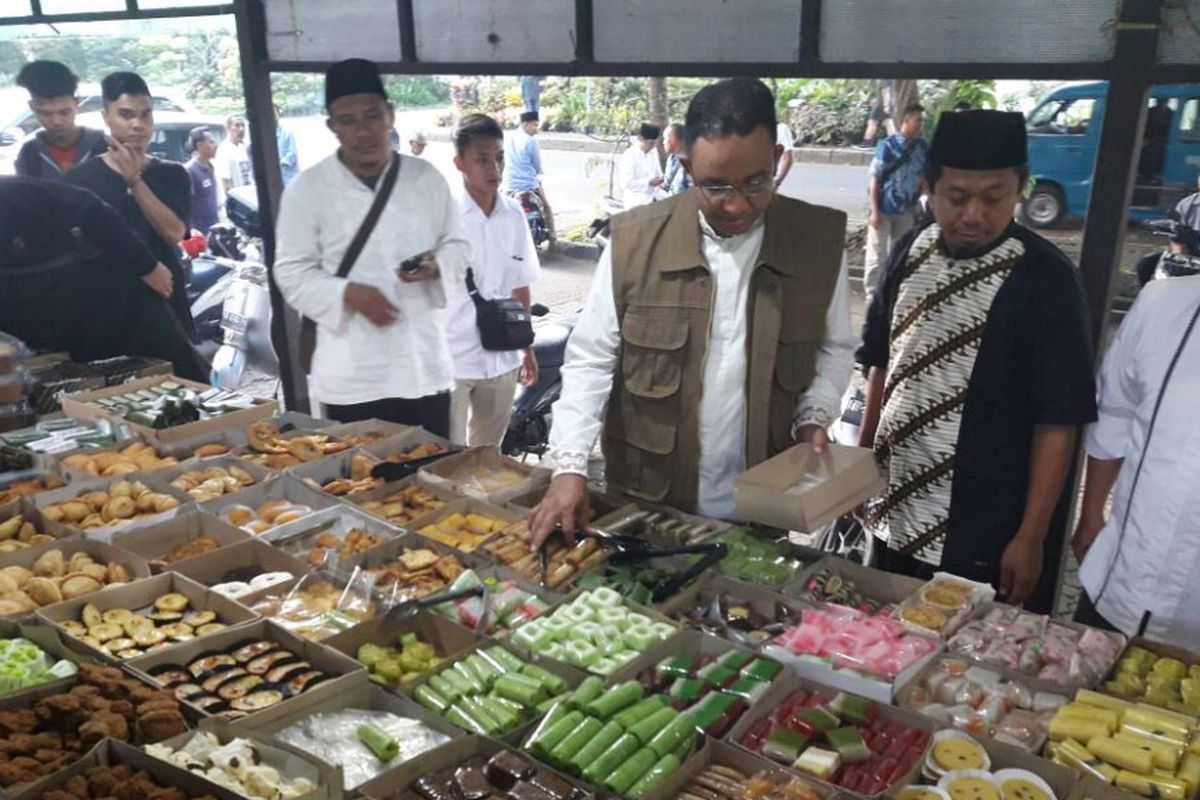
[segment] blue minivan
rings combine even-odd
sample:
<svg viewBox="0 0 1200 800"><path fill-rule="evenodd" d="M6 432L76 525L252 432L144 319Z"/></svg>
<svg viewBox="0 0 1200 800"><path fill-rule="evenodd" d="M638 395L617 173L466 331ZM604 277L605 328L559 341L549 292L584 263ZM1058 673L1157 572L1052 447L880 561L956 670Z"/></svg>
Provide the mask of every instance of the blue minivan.
<svg viewBox="0 0 1200 800"><path fill-rule="evenodd" d="M1107 92L1105 81L1065 86L1054 91L1027 116L1029 165L1036 184L1024 207L1025 221L1038 228L1050 228L1068 215L1083 216L1087 211ZM1200 160L1200 84L1165 84L1152 87L1130 218L1136 220L1162 216L1183 197L1196 191Z"/></svg>

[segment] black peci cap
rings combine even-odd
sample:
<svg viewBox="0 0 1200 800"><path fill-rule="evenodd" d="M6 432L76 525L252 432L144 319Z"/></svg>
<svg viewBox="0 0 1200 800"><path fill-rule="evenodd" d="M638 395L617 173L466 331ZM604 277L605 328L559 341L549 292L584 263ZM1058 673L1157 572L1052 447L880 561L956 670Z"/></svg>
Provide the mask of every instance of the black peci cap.
<svg viewBox="0 0 1200 800"><path fill-rule="evenodd" d="M1027 162L1027 137L1024 117L1021 113L990 110L968 110L968 111L941 113L930 149L929 161L937 166L971 170L989 170L1024 166Z"/></svg>
<svg viewBox="0 0 1200 800"><path fill-rule="evenodd" d="M355 58L342 61L330 66L325 75L325 102L327 111L333 102L342 97L357 94L375 94L387 100L387 96L376 64L368 60Z"/></svg>

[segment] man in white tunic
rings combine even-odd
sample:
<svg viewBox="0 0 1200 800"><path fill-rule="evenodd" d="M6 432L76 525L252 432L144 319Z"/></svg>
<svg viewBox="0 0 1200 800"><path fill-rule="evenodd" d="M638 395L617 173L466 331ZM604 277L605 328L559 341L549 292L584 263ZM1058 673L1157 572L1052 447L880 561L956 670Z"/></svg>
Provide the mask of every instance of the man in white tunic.
<svg viewBox="0 0 1200 800"><path fill-rule="evenodd" d="M1084 587L1077 619L1086 624L1115 628L1131 636L1138 632L1145 620L1145 636L1193 650L1200 648L1200 494L1195 491L1200 471L1200 422L1195 400L1200 388L1200 276L1153 281L1142 290L1106 355L1099 385L1099 419L1087 432L1087 478L1079 523L1072 546L1081 563L1080 577ZM1111 514L1104 514L1111 495Z"/></svg>
<svg viewBox="0 0 1200 800"><path fill-rule="evenodd" d="M628 209L647 204L666 196L661 188L664 182L662 167L658 159L657 145L661 132L659 127L651 124L642 124L635 142L622 154L618 166L619 179L623 192L624 209Z"/></svg>
<svg viewBox="0 0 1200 800"><path fill-rule="evenodd" d="M331 66L326 76L327 125L340 141L338 151L299 175L284 191L277 226L277 247L274 276L286 301L318 326L310 377L311 393L325 405L328 417L343 422L374 418L423 427L441 436L448 435L453 366L446 338L446 286L464 281L469 246L463 235L458 207L441 172L422 159L394 154L388 141L395 117L374 63L354 58ZM399 159L397 179L377 224L345 278L336 276L340 264L395 159ZM402 262L420 256L417 270L400 272Z"/></svg>
<svg viewBox="0 0 1200 800"><path fill-rule="evenodd" d="M601 258L583 314L567 346L562 397L554 408L550 445L556 469L550 490L530 519L536 545L559 524L569 536L587 520L586 461L602 428L608 485L631 496L715 517L736 518L732 492L734 476L801 440L823 450L851 371L853 346L843 259L845 214L774 194L777 159L775 98L760 80L736 79L707 86L692 99L685 120L685 163L694 187L666 200L614 217L611 244Z"/></svg>

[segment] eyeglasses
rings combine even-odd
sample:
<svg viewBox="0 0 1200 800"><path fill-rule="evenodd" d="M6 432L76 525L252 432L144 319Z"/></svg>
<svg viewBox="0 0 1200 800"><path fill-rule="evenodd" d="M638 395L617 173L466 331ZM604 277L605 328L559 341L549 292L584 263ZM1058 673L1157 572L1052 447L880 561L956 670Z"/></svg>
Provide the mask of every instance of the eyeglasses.
<svg viewBox="0 0 1200 800"><path fill-rule="evenodd" d="M774 176L767 175L753 178L740 184L697 184L700 190L709 201L718 202L726 201L731 198L735 192L740 194L749 201L774 189Z"/></svg>

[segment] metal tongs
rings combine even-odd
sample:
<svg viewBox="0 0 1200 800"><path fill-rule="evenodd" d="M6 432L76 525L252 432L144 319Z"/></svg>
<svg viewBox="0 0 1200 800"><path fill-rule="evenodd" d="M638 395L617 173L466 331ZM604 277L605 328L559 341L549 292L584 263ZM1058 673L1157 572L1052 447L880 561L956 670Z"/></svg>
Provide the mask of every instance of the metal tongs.
<svg viewBox="0 0 1200 800"><path fill-rule="evenodd" d="M423 610L447 603L472 597L480 597L482 601L482 611L476 624L475 630L476 634L485 632L490 611L488 603L488 590L486 584L481 584L463 589L445 590L416 599L403 601L392 606L383 614L384 622L396 622L412 616Z"/></svg>
<svg viewBox="0 0 1200 800"><path fill-rule="evenodd" d="M702 555L700 559L681 572L656 586L652 593L652 603L659 603L674 594L696 577L725 557L728 550L726 543L715 542L669 547L656 547L639 537L627 534L618 534L591 525L586 529L576 533L576 538L593 538L600 547L609 551L608 563L615 566L638 563L657 558L690 555ZM556 526L538 551L540 576L540 586L546 589L549 563L548 543L556 538L565 545L565 537L560 526Z"/></svg>

